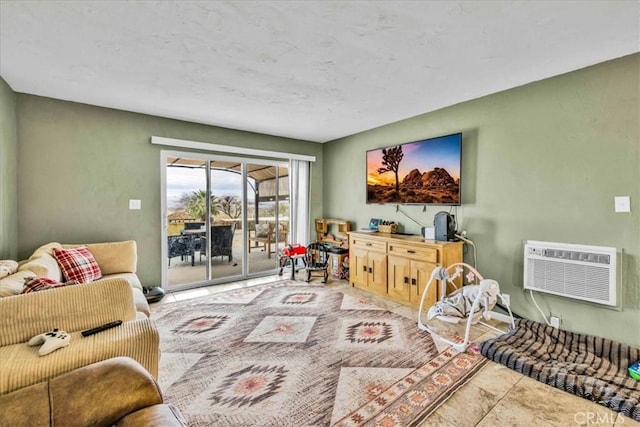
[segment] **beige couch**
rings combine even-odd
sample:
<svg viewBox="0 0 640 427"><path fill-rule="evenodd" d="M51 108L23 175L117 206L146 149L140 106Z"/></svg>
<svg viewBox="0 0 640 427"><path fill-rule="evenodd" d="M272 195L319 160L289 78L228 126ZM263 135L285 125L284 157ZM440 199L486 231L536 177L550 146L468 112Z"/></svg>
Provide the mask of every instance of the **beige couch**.
<svg viewBox="0 0 640 427"><path fill-rule="evenodd" d="M141 285L135 273L137 258L135 241L86 245L94 256L105 278L86 284L72 285L54 289L24 294L20 293L24 284L24 277L43 276L62 281L61 272L52 254L53 248L62 246L55 242L41 247L25 262L21 264L17 272L0 280L0 291L3 297L0 301L0 395L25 387L92 363L118 356L128 356L139 362L156 378L158 374L159 352L159 337L154 322L148 318L149 310ZM54 328L66 331L71 337L70 344L45 356L38 356L38 347L31 347L26 344L31 338ZM82 331L114 321L122 319L123 325L86 337L81 336Z"/></svg>
<svg viewBox="0 0 640 427"><path fill-rule="evenodd" d="M104 277L98 281L113 278L120 278L125 280L132 286L136 310L148 317L150 313L149 307L143 292L141 284L136 274L137 264L137 246L134 240L119 242L84 244L94 257ZM61 271L56 260L53 255L53 248L74 247L81 245L64 245L55 242L41 246L24 262L19 267L17 272L4 278L0 279L0 298L21 294L26 277L47 277L62 282L64 281Z"/></svg>
<svg viewBox="0 0 640 427"><path fill-rule="evenodd" d="M159 336L156 326L151 319L138 315L133 303L132 288L128 282L120 278L113 278L87 284L68 286L56 289L8 297L0 299L0 395L25 387L92 363L118 356L128 356L139 362L156 378L158 374L159 352ZM38 347L27 346L27 342L33 337L57 327L70 335L69 345L44 356L38 356ZM122 325L87 337L82 337L81 332L110 322L122 319Z"/></svg>
<svg viewBox="0 0 640 427"><path fill-rule="evenodd" d="M136 426L187 426L180 413L175 407L164 403L161 393L154 379L136 362L126 357L119 357L96 363L16 391L0 397L0 426L39 426L43 425L62 426L115 426L119 427Z"/></svg>

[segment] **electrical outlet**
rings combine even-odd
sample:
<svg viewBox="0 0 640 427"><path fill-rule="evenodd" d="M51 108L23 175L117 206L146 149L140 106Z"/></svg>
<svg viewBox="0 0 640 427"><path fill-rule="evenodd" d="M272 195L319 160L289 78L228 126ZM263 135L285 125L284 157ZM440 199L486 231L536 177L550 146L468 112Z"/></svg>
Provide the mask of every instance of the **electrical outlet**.
<svg viewBox="0 0 640 427"><path fill-rule="evenodd" d="M628 196L616 196L614 199L614 211L618 213L619 212L630 212L630 197Z"/></svg>
<svg viewBox="0 0 640 427"><path fill-rule="evenodd" d="M129 209L132 210L140 210L141 208L141 200L137 199L130 199L129 202Z"/></svg>
<svg viewBox="0 0 640 427"><path fill-rule="evenodd" d="M561 321L561 317L553 315L550 318L550 325L555 328L559 328L560 326Z"/></svg>

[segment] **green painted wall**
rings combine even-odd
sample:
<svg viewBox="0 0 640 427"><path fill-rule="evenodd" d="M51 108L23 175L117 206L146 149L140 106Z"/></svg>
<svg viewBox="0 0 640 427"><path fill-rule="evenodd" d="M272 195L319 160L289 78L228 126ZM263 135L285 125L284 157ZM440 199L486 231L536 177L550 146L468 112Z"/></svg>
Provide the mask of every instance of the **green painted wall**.
<svg viewBox="0 0 640 427"><path fill-rule="evenodd" d="M17 237L18 215L17 192L17 175L18 161L17 152L18 148L16 112L16 94L0 76L0 259L16 259L18 243Z"/></svg>
<svg viewBox="0 0 640 427"><path fill-rule="evenodd" d="M460 229L466 229L477 246L480 272L499 281L504 292L511 294L513 310L525 317L542 320L523 288L523 241L528 239L616 247L622 252L620 311L543 294L536 298L545 311L562 315L562 328L611 338L640 346L640 134L639 129L640 107L640 55L636 54L574 72L460 104L325 144L324 197L324 215L355 221L355 227L367 226L370 216L402 222L406 231L418 234L421 228L388 205L366 205L365 200L365 150L463 131L463 205L456 209ZM403 206L403 210L423 224L428 226L441 207L429 207L425 213L418 206ZM631 196L632 213L614 213L614 196ZM464 259L471 261L470 251Z"/></svg>
<svg viewBox="0 0 640 427"><path fill-rule="evenodd" d="M313 143L238 131L34 96L18 93L17 100L20 168L18 174L18 199L20 214L18 226L18 251L21 258L28 256L37 246L52 241L71 243L97 242L134 239L138 242L138 272L143 285L155 285L160 283L161 269L161 194L160 149L177 149L150 144L151 135L267 150L289 152L316 156L317 160L312 167L312 218L320 217L322 212L322 145ZM142 210L128 210L128 199L142 199Z"/></svg>

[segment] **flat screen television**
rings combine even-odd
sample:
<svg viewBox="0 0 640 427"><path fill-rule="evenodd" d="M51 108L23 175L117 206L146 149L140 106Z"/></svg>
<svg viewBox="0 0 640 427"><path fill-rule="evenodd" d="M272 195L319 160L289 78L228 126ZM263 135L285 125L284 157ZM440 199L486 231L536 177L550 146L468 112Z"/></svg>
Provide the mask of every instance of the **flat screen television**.
<svg viewBox="0 0 640 427"><path fill-rule="evenodd" d="M367 186L367 204L411 204L434 205L461 205L460 181L461 173L461 153L462 133L456 133L367 151L366 156Z"/></svg>

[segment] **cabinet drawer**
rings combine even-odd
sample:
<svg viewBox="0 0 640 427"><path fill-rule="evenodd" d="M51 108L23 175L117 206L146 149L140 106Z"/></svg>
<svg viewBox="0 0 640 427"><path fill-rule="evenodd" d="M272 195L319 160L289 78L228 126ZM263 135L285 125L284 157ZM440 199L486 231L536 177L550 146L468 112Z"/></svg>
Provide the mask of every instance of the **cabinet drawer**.
<svg viewBox="0 0 640 427"><path fill-rule="evenodd" d="M386 252L387 243L383 241L377 241L361 239L357 237L352 239L350 245L354 247L381 252Z"/></svg>
<svg viewBox="0 0 640 427"><path fill-rule="evenodd" d="M438 250L433 248L418 247L414 246L405 245L389 243L388 254L399 255L410 258L434 263L438 263Z"/></svg>

